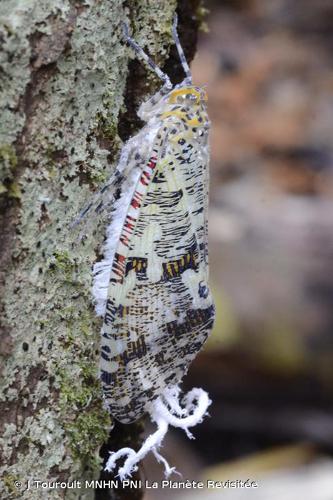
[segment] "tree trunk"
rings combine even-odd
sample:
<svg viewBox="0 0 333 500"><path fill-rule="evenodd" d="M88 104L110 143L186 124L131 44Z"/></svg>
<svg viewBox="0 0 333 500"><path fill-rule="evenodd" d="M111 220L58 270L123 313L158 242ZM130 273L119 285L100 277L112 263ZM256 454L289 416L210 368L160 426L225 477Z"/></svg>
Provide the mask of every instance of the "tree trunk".
<svg viewBox="0 0 333 500"><path fill-rule="evenodd" d="M0 139L1 267L1 366L3 384L0 403L1 491L4 498L118 498L116 490L95 493L93 488L64 489L60 487L47 491L35 483L27 490L28 481L81 481L98 479L101 473L103 455L108 456L108 451L125 444L138 445L141 424L121 427L118 423L110 433L111 418L103 407L98 375L100 319L96 318L92 305L91 286L91 268L103 239L105 224L98 218L89 223L95 226L83 244L76 243L73 233L66 228L92 194L111 175L116 165L122 143L141 126L135 114L140 103L162 85L143 63L137 61L121 38L121 21L128 19L135 37L162 67L171 52L166 66L173 77L179 78L179 67L172 48L171 23L177 1L91 0L73 2L68 0L3 0L0 7L1 27L0 77L2 82ZM200 1L182 1L178 6L180 17L179 33L189 57L193 57ZM138 492L127 493L126 498L137 498Z"/></svg>

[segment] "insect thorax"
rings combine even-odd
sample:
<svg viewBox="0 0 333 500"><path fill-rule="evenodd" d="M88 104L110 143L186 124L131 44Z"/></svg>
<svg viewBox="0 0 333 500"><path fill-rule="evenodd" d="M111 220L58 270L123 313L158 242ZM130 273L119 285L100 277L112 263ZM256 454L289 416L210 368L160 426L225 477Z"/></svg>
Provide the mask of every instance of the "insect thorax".
<svg viewBox="0 0 333 500"><path fill-rule="evenodd" d="M204 89L188 85L186 79L183 82L176 86L168 93L163 93L163 88L151 98L140 106L138 112L138 116L145 121L149 122L150 120L163 119L170 117L179 122L183 122L186 126L185 128L209 128L210 123L208 118L206 105L207 101L207 95Z"/></svg>

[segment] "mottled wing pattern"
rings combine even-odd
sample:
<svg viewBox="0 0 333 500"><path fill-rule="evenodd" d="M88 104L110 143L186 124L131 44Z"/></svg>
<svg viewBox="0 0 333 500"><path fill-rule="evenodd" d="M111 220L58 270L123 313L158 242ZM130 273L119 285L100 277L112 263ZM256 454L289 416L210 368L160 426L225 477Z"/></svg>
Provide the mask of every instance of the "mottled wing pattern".
<svg viewBox="0 0 333 500"><path fill-rule="evenodd" d="M214 316L214 304L208 288L207 241L207 196L208 174L207 147L208 119L204 119L205 127L190 127L182 120L175 126L174 116L163 118L151 153L132 197L114 256L102 333L101 374L104 395L114 417L125 423L137 420L147 411L152 401L161 394L164 388L180 382L189 365L202 346L212 327Z"/></svg>

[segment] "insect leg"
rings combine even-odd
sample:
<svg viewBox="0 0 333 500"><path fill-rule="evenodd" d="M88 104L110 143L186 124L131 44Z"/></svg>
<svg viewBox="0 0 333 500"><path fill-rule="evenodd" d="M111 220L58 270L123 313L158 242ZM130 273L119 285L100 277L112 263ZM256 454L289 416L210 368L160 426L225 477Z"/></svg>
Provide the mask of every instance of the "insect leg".
<svg viewBox="0 0 333 500"><path fill-rule="evenodd" d="M126 23L122 23L123 29L123 34L124 38L130 46L134 49L137 54L144 59L151 68L157 75L165 84L168 88L172 89L172 84L169 78L156 64L144 51L132 37L130 37L129 32L128 26Z"/></svg>
<svg viewBox="0 0 333 500"><path fill-rule="evenodd" d="M82 210L79 214L77 218L70 224L69 228L72 229L76 226L82 222L89 213L94 208L95 212L98 213L102 210L104 203L102 199L103 195L110 187L115 185L117 178L120 180L120 174L117 170L111 177L108 182L108 183L104 185L102 189L98 191L98 192L93 198Z"/></svg>
<svg viewBox="0 0 333 500"><path fill-rule="evenodd" d="M130 140L123 148L118 164L115 171L111 176L107 182L96 194L86 206L81 211L76 219L69 225L69 229L72 229L83 221L89 213L93 211L98 214L102 212L114 201L115 191L118 185L120 185L123 180L126 176L126 168L129 164L128 158L133 152L134 148Z"/></svg>
<svg viewBox="0 0 333 500"><path fill-rule="evenodd" d="M173 38L179 55L182 66L187 77L189 81L189 83L192 83L192 76L191 71L187 62L185 56L183 49L181 45L177 31L178 17L176 13L175 13L173 21L172 32Z"/></svg>

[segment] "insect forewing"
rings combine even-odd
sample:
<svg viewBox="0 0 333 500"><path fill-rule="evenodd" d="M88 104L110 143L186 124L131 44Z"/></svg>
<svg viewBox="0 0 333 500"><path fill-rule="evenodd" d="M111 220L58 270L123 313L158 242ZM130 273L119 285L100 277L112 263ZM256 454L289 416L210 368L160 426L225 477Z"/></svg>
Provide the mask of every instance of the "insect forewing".
<svg viewBox="0 0 333 500"><path fill-rule="evenodd" d="M214 315L214 306L207 284L206 239L206 193L207 173L206 142L195 138L181 120L178 124L169 114L162 120L146 169L141 176L138 187L133 194L120 237L115 249L112 270L110 276L106 309L102 331L102 348L101 375L104 395L113 415L124 423L134 421L144 414L153 400L163 392L164 388L180 382L190 363L202 346L212 326Z"/></svg>

